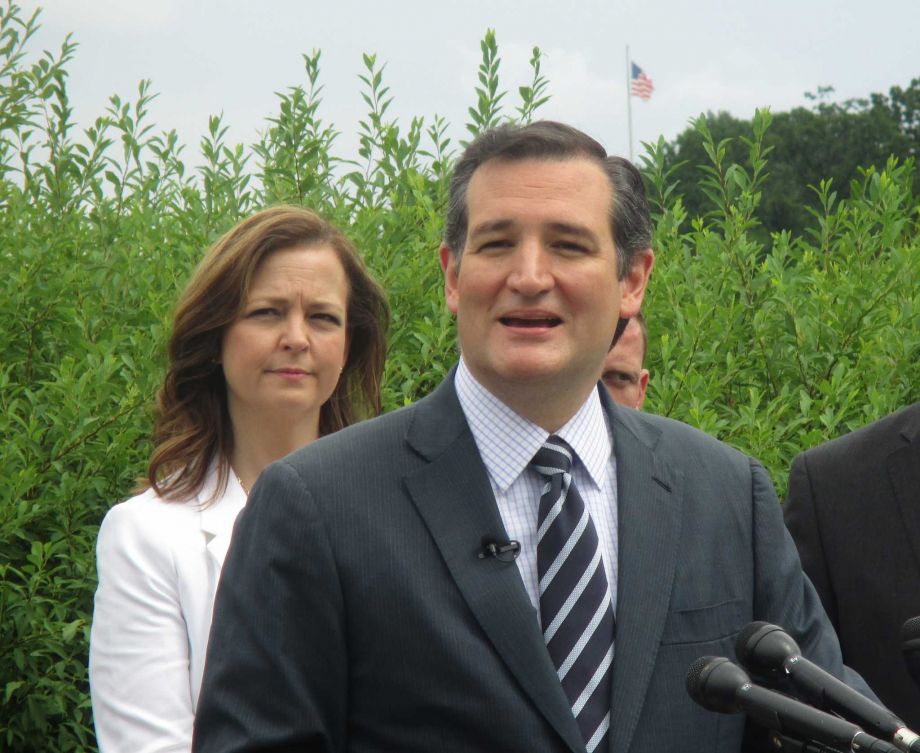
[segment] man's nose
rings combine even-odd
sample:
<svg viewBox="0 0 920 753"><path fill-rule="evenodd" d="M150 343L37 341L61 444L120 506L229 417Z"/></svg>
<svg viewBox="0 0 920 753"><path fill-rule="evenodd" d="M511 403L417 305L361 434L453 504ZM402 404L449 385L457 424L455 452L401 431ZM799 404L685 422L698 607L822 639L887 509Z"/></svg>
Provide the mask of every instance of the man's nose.
<svg viewBox="0 0 920 753"><path fill-rule="evenodd" d="M538 239L532 239L521 244L512 258L512 268L509 273L508 280L509 287L522 295L533 296L544 293L553 286L552 259L548 251Z"/></svg>

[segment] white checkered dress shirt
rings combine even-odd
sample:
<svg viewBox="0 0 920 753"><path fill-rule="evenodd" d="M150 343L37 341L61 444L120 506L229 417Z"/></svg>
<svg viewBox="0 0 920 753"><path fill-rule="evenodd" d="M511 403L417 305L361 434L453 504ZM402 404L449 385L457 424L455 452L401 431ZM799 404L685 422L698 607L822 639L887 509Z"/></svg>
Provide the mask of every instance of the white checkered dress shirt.
<svg viewBox="0 0 920 753"><path fill-rule="evenodd" d="M540 610L537 571L537 519L543 481L535 471L526 467L550 433L514 412L475 380L461 358L454 380L459 400L488 473L489 479L506 532L521 545L520 554L516 560L527 592L535 609ZM596 526L615 613L617 602L617 560L618 554L616 461L611 433L597 391L593 390L578 412L556 433L572 447L578 457L571 474Z"/></svg>

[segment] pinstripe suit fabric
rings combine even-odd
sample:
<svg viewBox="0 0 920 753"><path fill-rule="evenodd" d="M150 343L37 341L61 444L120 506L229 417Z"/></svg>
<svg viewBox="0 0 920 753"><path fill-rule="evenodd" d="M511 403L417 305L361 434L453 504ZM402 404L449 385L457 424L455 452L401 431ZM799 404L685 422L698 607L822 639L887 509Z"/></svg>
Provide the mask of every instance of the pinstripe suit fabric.
<svg viewBox="0 0 920 753"><path fill-rule="evenodd" d="M451 376L433 394L406 409L337 432L271 466L259 480L236 527L219 586L195 732L196 753L384 752L582 753L586 748L547 651L535 611L515 563L478 557L483 536L506 537L481 457L459 404ZM743 719L711 714L694 705L683 690L687 666L701 654L730 655L736 634L752 618L787 626L808 656L840 676L843 672L836 641L811 586L804 580L776 498L764 470L752 460L683 424L615 407L598 386L617 449L619 516L617 647L613 670L609 753L679 750L688 753L736 753L741 745Z"/></svg>

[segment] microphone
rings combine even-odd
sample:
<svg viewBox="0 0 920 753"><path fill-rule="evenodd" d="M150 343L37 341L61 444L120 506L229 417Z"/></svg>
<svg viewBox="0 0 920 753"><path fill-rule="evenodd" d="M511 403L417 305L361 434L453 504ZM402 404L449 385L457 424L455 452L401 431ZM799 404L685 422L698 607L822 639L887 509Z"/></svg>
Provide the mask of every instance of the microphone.
<svg viewBox="0 0 920 753"><path fill-rule="evenodd" d="M915 684L920 688L920 616L909 618L903 625L900 633L902 654L908 671Z"/></svg>
<svg viewBox="0 0 920 753"><path fill-rule="evenodd" d="M824 745L843 749L852 753L897 753L897 748L868 734L855 724L821 711L782 694L753 684L744 670L724 657L703 656L690 665L687 677L687 690L692 699L704 708L721 713L733 713L744 712L755 722L782 735L812 740Z"/></svg>
<svg viewBox="0 0 920 753"><path fill-rule="evenodd" d="M503 562L512 562L518 557L521 548L519 542L515 540L510 540L502 542L493 540L488 537L483 537L481 548L477 555L480 560L490 556Z"/></svg>
<svg viewBox="0 0 920 753"><path fill-rule="evenodd" d="M778 626L763 622L752 622L741 631L736 642L736 655L740 663L751 672L785 676L815 704L856 722L873 735L892 742L904 753L920 753L920 737L906 727L905 723L887 709L872 701L802 656L799 647L791 636Z"/></svg>

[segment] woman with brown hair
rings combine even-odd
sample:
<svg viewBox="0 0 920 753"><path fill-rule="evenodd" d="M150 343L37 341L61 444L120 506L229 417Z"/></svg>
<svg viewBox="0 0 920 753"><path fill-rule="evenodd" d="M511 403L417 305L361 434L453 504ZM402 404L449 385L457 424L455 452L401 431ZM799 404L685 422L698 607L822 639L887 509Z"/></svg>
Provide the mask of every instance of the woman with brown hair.
<svg viewBox="0 0 920 753"><path fill-rule="evenodd" d="M379 412L388 310L382 290L366 271L354 247L340 231L308 210L283 206L259 212L238 224L210 249L180 297L168 350L168 369L158 399L153 452L147 474L149 489L108 511L97 539L98 584L90 644L90 684L100 753L189 752L216 586L235 520L263 467L321 436Z"/></svg>

